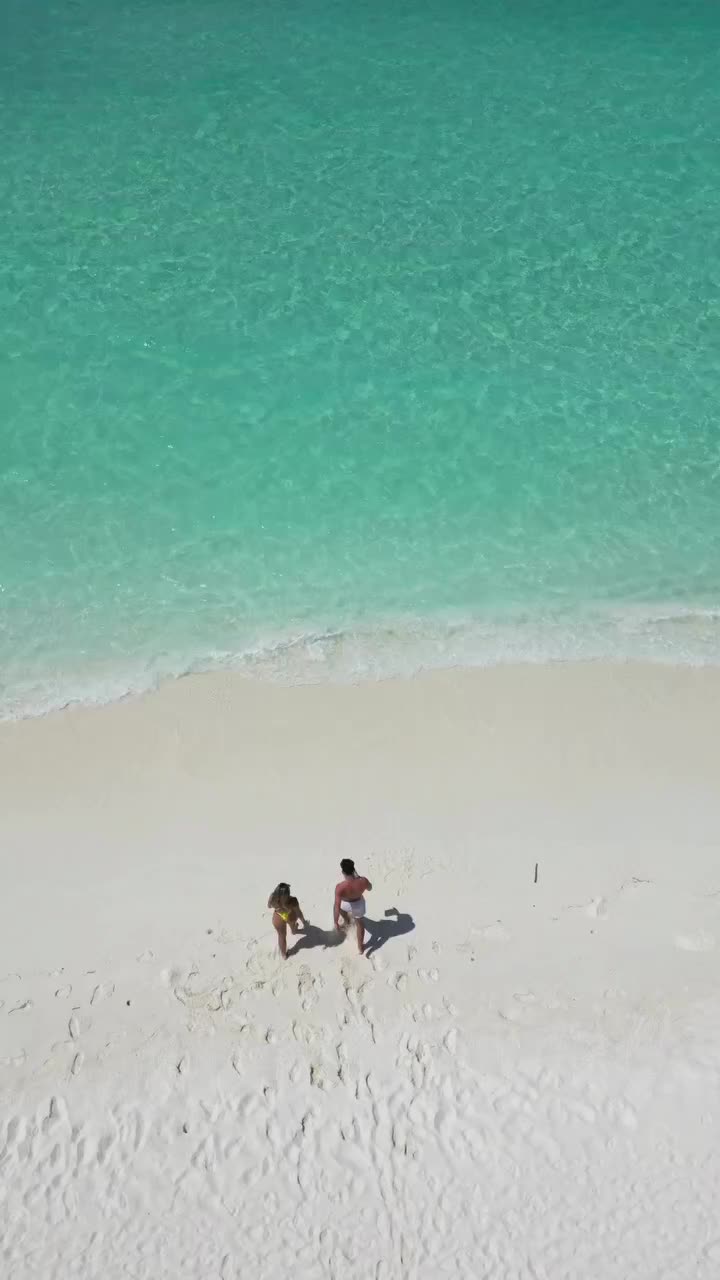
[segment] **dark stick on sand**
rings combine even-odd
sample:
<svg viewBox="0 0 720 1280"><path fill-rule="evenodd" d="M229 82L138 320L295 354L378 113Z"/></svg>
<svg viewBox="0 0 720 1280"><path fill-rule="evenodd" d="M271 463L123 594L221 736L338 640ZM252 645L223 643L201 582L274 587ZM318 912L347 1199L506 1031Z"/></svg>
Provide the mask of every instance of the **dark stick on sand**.
<svg viewBox="0 0 720 1280"><path fill-rule="evenodd" d="M535 864L534 883L537 884L538 880L538 863Z"/></svg>

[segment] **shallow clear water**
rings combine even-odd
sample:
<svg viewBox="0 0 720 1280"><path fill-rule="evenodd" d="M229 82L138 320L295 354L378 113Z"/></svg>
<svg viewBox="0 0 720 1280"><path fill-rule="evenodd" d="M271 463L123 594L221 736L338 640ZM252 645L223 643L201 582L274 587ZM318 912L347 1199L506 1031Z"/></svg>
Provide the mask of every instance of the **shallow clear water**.
<svg viewBox="0 0 720 1280"><path fill-rule="evenodd" d="M720 11L708 3L476 3L442 0L391 5L324 0L265 3L80 0L48 10L45 0L8 0L0 42L0 91L5 127L0 159L0 284L3 324L0 364L0 667L5 711L17 713L142 687L159 675L229 662L290 679L341 677L445 662L608 655L716 661L720 654Z"/></svg>

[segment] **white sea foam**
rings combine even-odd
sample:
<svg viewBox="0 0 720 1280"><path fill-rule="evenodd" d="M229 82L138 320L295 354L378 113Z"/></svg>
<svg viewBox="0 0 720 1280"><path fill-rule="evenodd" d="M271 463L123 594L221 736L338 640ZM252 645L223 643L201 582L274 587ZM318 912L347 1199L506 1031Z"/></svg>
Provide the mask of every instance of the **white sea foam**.
<svg viewBox="0 0 720 1280"><path fill-rule="evenodd" d="M666 604L590 609L582 614L541 617L531 613L492 618L446 616L433 619L401 618L373 625L361 623L343 628L298 628L263 637L256 636L234 649L166 652L146 657L135 655L85 663L84 667L16 675L0 687L0 719L17 719L41 715L73 705L101 705L151 691L165 680L216 670L235 670L249 677L289 684L344 683L409 676L425 670L564 661L657 662L675 665L720 665L720 609Z"/></svg>

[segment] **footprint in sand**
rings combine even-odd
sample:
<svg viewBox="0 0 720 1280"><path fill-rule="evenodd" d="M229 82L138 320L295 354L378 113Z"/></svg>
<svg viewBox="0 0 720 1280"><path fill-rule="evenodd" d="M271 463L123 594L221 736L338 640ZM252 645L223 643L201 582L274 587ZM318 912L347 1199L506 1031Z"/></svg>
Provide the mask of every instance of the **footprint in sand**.
<svg viewBox="0 0 720 1280"><path fill-rule="evenodd" d="M90 1002L91 1004L95 1004L109 998L114 994L115 988L115 983L111 981L96 986L93 991Z"/></svg>
<svg viewBox="0 0 720 1280"><path fill-rule="evenodd" d="M25 1011L33 1007L33 1002L30 998L17 1003L11 1008L8 1010L8 1014Z"/></svg>
<svg viewBox="0 0 720 1280"><path fill-rule="evenodd" d="M70 985L66 985L59 988L55 991L55 998L61 999L65 999L69 997L72 992L72 988Z"/></svg>
<svg viewBox="0 0 720 1280"><path fill-rule="evenodd" d="M542 1013L543 1006L538 1005L537 997L530 991L513 992L512 1001L497 1010L499 1017L504 1021L518 1025L532 1025ZM545 1002L544 1009L553 1007L550 1003Z"/></svg>
<svg viewBox="0 0 720 1280"><path fill-rule="evenodd" d="M356 1011L359 1003L358 996L358 992L351 985L348 979L345 969L341 967L341 975L345 998L352 1009Z"/></svg>
<svg viewBox="0 0 720 1280"><path fill-rule="evenodd" d="M446 1034L443 1041L443 1045L447 1053L451 1055L455 1055L457 1047L458 1032L455 1028L451 1028Z"/></svg>
<svg viewBox="0 0 720 1280"><path fill-rule="evenodd" d="M322 1091L327 1091L329 1086L323 1067L319 1064L311 1064L309 1073L310 1077L310 1085Z"/></svg>
<svg viewBox="0 0 720 1280"><path fill-rule="evenodd" d="M321 980L313 977L307 965L303 965L300 969L298 979L297 987L299 996L301 1001L301 1008L306 1012L310 1010L317 1002L316 988L322 985Z"/></svg>
<svg viewBox="0 0 720 1280"><path fill-rule="evenodd" d="M335 1044L335 1050L337 1065L337 1076L341 1083L346 1083L347 1074L349 1066L348 1053L342 1041Z"/></svg>

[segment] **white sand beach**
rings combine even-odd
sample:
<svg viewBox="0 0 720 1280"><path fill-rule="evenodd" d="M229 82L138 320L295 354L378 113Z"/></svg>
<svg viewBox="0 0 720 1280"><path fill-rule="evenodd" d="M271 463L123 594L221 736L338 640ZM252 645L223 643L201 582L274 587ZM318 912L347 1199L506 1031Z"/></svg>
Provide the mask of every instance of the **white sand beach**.
<svg viewBox="0 0 720 1280"><path fill-rule="evenodd" d="M72 710L0 727L0 1272L6 1280L277 1280L289 1273L305 1280L715 1280L720 1273L720 749L720 669L570 664L452 672L356 686L280 687L227 675L186 678L146 697L96 710ZM331 931L333 887L347 855L373 880L369 956ZM284 963L279 959L266 897L280 879L290 880L312 925Z"/></svg>

